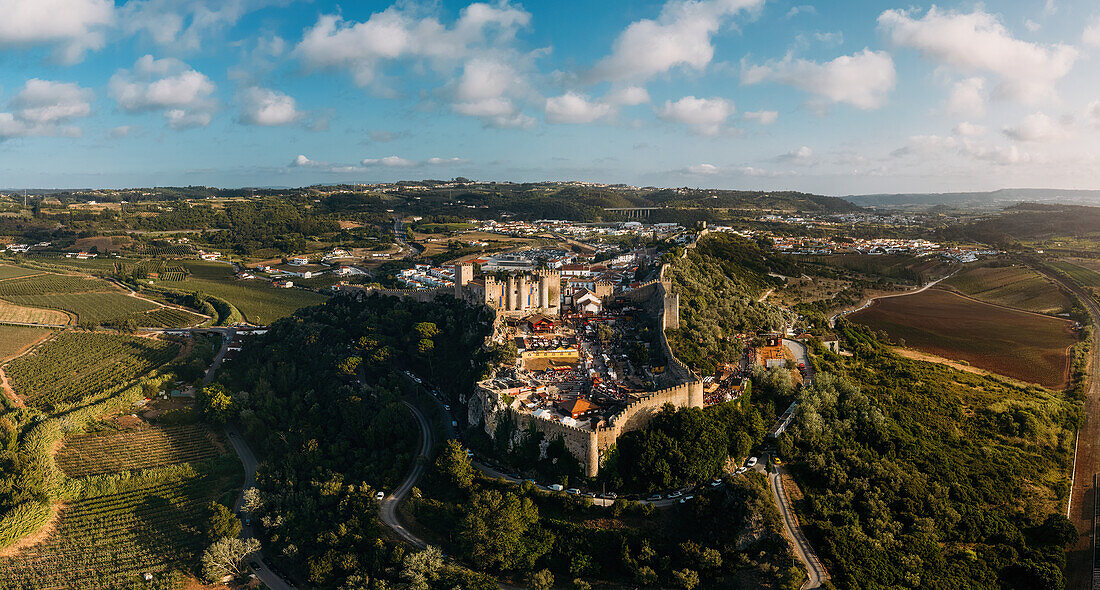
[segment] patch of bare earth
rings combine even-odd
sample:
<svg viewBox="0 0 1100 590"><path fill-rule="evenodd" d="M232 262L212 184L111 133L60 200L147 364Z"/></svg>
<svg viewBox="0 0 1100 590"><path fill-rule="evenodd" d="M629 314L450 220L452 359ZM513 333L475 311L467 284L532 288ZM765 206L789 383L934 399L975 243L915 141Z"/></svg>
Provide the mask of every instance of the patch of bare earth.
<svg viewBox="0 0 1100 590"><path fill-rule="evenodd" d="M11 400L16 407L22 408L26 407L21 398L15 393L8 380L6 373L0 368L0 386L5 396Z"/></svg>

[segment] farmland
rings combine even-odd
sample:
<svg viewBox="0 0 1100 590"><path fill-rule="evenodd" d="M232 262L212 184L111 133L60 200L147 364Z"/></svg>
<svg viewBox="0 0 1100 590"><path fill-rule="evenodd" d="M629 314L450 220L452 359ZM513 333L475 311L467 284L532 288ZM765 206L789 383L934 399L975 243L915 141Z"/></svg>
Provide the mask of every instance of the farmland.
<svg viewBox="0 0 1100 590"><path fill-rule="evenodd" d="M1051 264L1067 274L1078 283L1086 287L1096 288L1100 288L1100 268L1087 268L1090 267L1097 267L1096 262L1086 261L1075 261L1075 263L1064 261L1058 261Z"/></svg>
<svg viewBox="0 0 1100 590"><path fill-rule="evenodd" d="M22 306L0 300L0 322L33 323L60 325L67 325L71 317L63 311Z"/></svg>
<svg viewBox="0 0 1100 590"><path fill-rule="evenodd" d="M100 279L72 275L44 274L37 276L0 281L0 297L11 300L12 296L29 296L43 294L76 293L116 290L114 286L107 282Z"/></svg>
<svg viewBox="0 0 1100 590"><path fill-rule="evenodd" d="M0 280L4 280L41 274L41 271L14 266L4 265L0 265Z"/></svg>
<svg viewBox="0 0 1100 590"><path fill-rule="evenodd" d="M24 349L45 338L53 332L48 329L29 327L0 325L0 361L4 361L18 354Z"/></svg>
<svg viewBox="0 0 1100 590"><path fill-rule="evenodd" d="M133 431L92 434L68 438L56 454L57 465L70 477L85 477L114 472L155 468L173 464L195 462L211 458L221 453L215 442L221 444L214 433L203 426L195 424L169 427L148 427Z"/></svg>
<svg viewBox="0 0 1100 590"><path fill-rule="evenodd" d="M202 293L223 299L237 308L247 321L258 324L268 323L291 314L299 308L315 305L325 301L327 297L315 292L298 289L283 289L275 288L265 281L240 281L235 278L232 267L226 264L210 262L188 261L184 263L191 275L181 281L157 281L166 288Z"/></svg>
<svg viewBox="0 0 1100 590"><path fill-rule="evenodd" d="M1064 387L1068 376L1069 362L1068 349L1077 341L1070 328L1071 322L979 302L940 289L931 289L918 294L880 299L868 308L850 316L852 321L886 333L894 341L919 350L953 360L963 360L977 367L1021 380L1054 388Z"/></svg>
<svg viewBox="0 0 1100 590"><path fill-rule="evenodd" d="M136 317L137 325L144 327L165 328L182 327L189 326L203 322L205 318L197 314L175 308L165 307L161 307L141 314Z"/></svg>
<svg viewBox="0 0 1100 590"><path fill-rule="evenodd" d="M0 577L6 589L56 588L89 589L142 587L163 588L180 586L179 572L193 571L206 544L202 529L209 502L218 498L229 488L228 477L183 470L183 474L101 495L91 495L62 508L54 532L45 542L10 557L0 558ZM143 582L140 576L146 572L154 574L153 585Z"/></svg>
<svg viewBox="0 0 1100 590"><path fill-rule="evenodd" d="M119 291L108 292L56 293L6 297L9 301L21 305L47 308L65 311L75 314L81 324L94 326L121 319L131 315L157 309L157 305L148 301L127 295Z"/></svg>
<svg viewBox="0 0 1100 590"><path fill-rule="evenodd" d="M985 267L969 268L942 283L964 294L986 302L1040 313L1055 314L1067 311L1072 307L1072 302L1051 280L1024 266L1012 266L1008 267Z"/></svg>
<svg viewBox="0 0 1100 590"><path fill-rule="evenodd" d="M169 361L177 354L179 346L173 343L152 339L100 333L70 333L64 333L32 353L11 361L5 369L14 390L28 405L48 411L55 411L64 406L90 397L105 397L139 376Z"/></svg>

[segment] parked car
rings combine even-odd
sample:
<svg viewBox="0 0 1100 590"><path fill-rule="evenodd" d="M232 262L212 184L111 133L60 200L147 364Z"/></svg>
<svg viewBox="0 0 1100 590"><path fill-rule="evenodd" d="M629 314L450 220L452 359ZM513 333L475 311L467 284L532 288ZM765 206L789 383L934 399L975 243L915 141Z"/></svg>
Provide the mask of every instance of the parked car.
<svg viewBox="0 0 1100 590"><path fill-rule="evenodd" d="M596 498L596 494L593 492L586 492L582 495L585 497L590 498Z"/></svg>
<svg viewBox="0 0 1100 590"><path fill-rule="evenodd" d="M451 407L449 405L445 404L444 407L447 412L451 411Z"/></svg>
<svg viewBox="0 0 1100 590"><path fill-rule="evenodd" d="M757 457L750 457L746 463L745 466L750 468L755 467L758 462L758 461Z"/></svg>
<svg viewBox="0 0 1100 590"><path fill-rule="evenodd" d="M603 494L602 493L601 498L607 499L611 499L613 500L617 498L617 494L614 492L607 492Z"/></svg>
<svg viewBox="0 0 1100 590"><path fill-rule="evenodd" d="M684 504L689 501L694 499L695 495L687 495L689 496L685 496L680 500L680 504Z"/></svg>
<svg viewBox="0 0 1100 590"><path fill-rule="evenodd" d="M578 495L580 494L580 490L576 488L572 488L565 490L565 493L573 495Z"/></svg>
<svg viewBox="0 0 1100 590"><path fill-rule="evenodd" d="M735 474L742 474L748 470L748 467L739 467L735 472Z"/></svg>
<svg viewBox="0 0 1100 590"><path fill-rule="evenodd" d="M374 497L375 499L380 501L380 500L384 499L385 495L383 491L379 491L375 492Z"/></svg>
<svg viewBox="0 0 1100 590"><path fill-rule="evenodd" d="M547 485L547 489L551 491L555 491L558 492L563 491L563 486L560 484L552 484L548 486Z"/></svg>
<svg viewBox="0 0 1100 590"><path fill-rule="evenodd" d="M647 501L658 501L662 499L662 495L660 494L654 494L647 498Z"/></svg>
<svg viewBox="0 0 1100 590"><path fill-rule="evenodd" d="M679 497L683 495L682 492L677 490L672 492L668 494L667 498L670 499L674 499Z"/></svg>

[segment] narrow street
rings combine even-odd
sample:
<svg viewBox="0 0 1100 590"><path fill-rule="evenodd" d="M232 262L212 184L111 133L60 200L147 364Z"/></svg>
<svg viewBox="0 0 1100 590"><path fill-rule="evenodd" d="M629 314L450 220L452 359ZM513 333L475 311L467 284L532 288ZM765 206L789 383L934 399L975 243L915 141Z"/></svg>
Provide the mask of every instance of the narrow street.
<svg viewBox="0 0 1100 590"><path fill-rule="evenodd" d="M380 515L384 524L406 541L422 550L427 547L427 543L410 532L401 524L397 516L397 508L415 485L422 473L433 444L431 431L428 422L420 410L413 405L406 401L404 403L417 420L421 431L421 447L418 455L409 474L393 493L385 497L382 501Z"/></svg>

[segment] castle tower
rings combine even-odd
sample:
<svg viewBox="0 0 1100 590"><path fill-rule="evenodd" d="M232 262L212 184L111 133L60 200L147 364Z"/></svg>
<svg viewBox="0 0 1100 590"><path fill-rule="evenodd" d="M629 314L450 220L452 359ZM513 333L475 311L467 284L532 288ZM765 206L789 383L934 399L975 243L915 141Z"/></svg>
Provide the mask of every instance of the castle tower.
<svg viewBox="0 0 1100 590"><path fill-rule="evenodd" d="M509 275L506 282L506 304L505 309L509 311L516 309L516 288L514 275Z"/></svg>
<svg viewBox="0 0 1100 590"><path fill-rule="evenodd" d="M527 278L526 274L520 274L518 278L518 294L519 300L517 308L519 310L525 310L528 308L529 298L527 283Z"/></svg>
<svg viewBox="0 0 1100 590"><path fill-rule="evenodd" d="M474 265L470 263L458 263L455 267L455 283L454 281L455 297L458 299L464 299L464 288L474 277Z"/></svg>
<svg viewBox="0 0 1100 590"><path fill-rule="evenodd" d="M549 280L546 272L540 272L538 282L539 295L538 298L538 306L544 311L548 311L550 307L549 300Z"/></svg>

